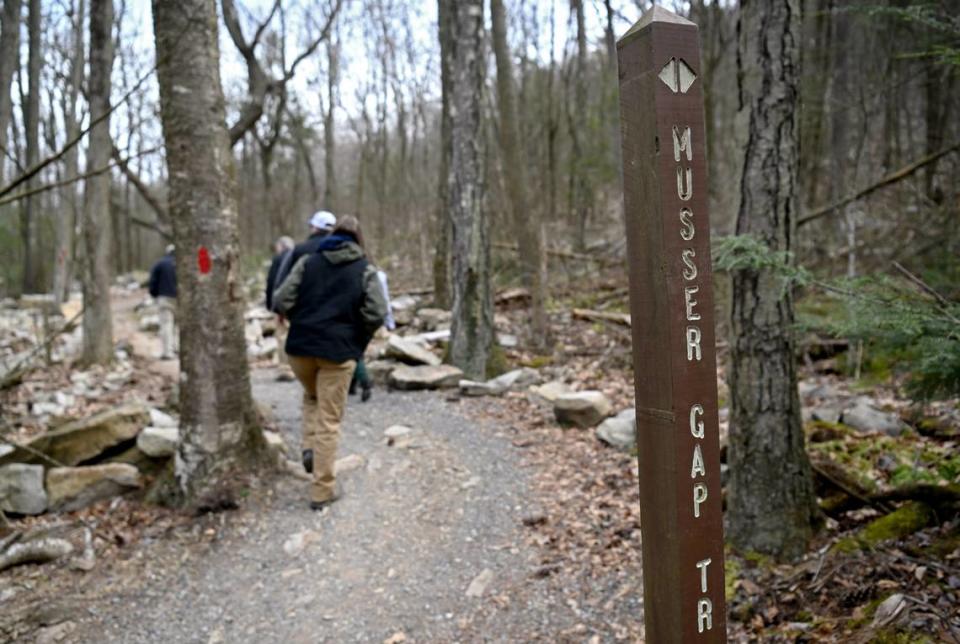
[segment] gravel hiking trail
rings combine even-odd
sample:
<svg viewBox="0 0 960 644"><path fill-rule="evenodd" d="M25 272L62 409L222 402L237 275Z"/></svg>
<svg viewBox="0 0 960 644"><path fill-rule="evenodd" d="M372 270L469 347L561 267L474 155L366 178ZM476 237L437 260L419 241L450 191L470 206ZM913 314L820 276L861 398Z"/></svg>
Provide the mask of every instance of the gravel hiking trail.
<svg viewBox="0 0 960 644"><path fill-rule="evenodd" d="M521 467L519 451L497 426L466 419L443 394L391 392L378 388L370 402L363 405L356 396L349 398L340 447L342 499L320 513L308 510L307 483L292 475L277 475L252 489L239 511L211 515L206 525L196 525L188 548L174 536L139 546L137 554L101 589L88 593L85 615L70 641L125 642L393 642L508 642L540 639L533 633L558 633L576 623L553 586L536 581L537 553L522 539L523 519L538 510L529 496L529 471ZM277 382L272 368L253 371L254 391L258 402L269 407L294 459L300 456L300 386L294 382ZM407 425L412 431L388 443L383 431L393 425Z"/></svg>

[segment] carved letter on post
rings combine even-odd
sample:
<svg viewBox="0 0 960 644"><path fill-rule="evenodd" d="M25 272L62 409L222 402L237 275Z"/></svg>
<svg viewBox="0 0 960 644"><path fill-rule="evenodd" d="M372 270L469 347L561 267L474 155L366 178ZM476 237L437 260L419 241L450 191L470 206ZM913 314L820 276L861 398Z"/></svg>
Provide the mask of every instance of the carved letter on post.
<svg viewBox="0 0 960 644"><path fill-rule="evenodd" d="M618 43L624 199L628 246L639 461L646 640L652 642L725 642L726 637L714 316L714 304L708 218L703 95L697 26L656 5Z"/></svg>

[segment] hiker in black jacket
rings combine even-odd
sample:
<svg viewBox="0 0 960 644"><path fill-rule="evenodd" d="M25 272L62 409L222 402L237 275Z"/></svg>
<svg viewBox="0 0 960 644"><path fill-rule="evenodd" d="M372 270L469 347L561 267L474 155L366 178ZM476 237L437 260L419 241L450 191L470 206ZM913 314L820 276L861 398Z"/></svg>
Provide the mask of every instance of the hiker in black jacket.
<svg viewBox="0 0 960 644"><path fill-rule="evenodd" d="M284 281L297 261L302 257L316 252L319 246L335 227L337 222L336 216L332 212L320 210L314 213L308 221L311 231L307 240L296 245L291 252L285 253L277 268L274 290ZM268 300L268 309L280 313L270 305L274 304L271 296Z"/></svg>
<svg viewBox="0 0 960 644"><path fill-rule="evenodd" d="M156 300L159 311L160 333L162 345L162 352L160 358L164 360L174 359L176 355L176 326L175 321L177 286L174 256L174 245L169 245L164 256L154 264L151 270L149 284L149 293Z"/></svg>
<svg viewBox="0 0 960 644"><path fill-rule="evenodd" d="M313 474L310 508L322 509L338 498L334 468L342 415L346 403L348 387L356 364L373 335L383 323L386 312L386 302L375 268L366 259L359 223L355 217L347 216L340 221L332 234L321 242L314 253L302 256L294 265L273 296L275 309L290 319L290 329L285 347L292 369L303 387L303 461L305 469Z"/></svg>

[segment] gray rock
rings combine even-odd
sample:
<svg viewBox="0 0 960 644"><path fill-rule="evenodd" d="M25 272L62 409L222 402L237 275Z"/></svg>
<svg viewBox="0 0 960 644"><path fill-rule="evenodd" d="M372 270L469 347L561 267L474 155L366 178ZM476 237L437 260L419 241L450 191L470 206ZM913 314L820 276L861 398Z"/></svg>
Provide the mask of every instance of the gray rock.
<svg viewBox="0 0 960 644"><path fill-rule="evenodd" d="M520 388L539 384L543 381L540 373L535 369L527 367L522 368L510 371L494 378L491 382L504 385L509 389Z"/></svg>
<svg viewBox="0 0 960 644"><path fill-rule="evenodd" d="M570 386L560 381L552 381L539 386L534 386L530 388L531 393L545 401L552 404L562 395L570 393L572 390Z"/></svg>
<svg viewBox="0 0 960 644"><path fill-rule="evenodd" d="M598 438L609 445L618 449L628 451L636 445L636 413L634 407L620 412L617 416L606 419L599 426L596 431Z"/></svg>
<svg viewBox="0 0 960 644"><path fill-rule="evenodd" d="M589 390L560 395L554 402L554 411L557 421L563 425L571 425L585 428L595 426L611 414L612 408L610 401L601 391Z"/></svg>
<svg viewBox="0 0 960 644"><path fill-rule="evenodd" d="M140 430L148 424L149 414L144 406L132 404L108 410L87 418L69 423L35 438L28 443L29 450L18 448L12 453L0 459L0 465L11 462L41 463L42 459L37 456L37 452L44 454L56 461L69 466L73 466L96 457L108 449L121 443L135 439Z"/></svg>
<svg viewBox="0 0 960 644"><path fill-rule="evenodd" d="M879 432L895 437L905 431L908 427L897 414L881 411L871 404L869 399L860 398L855 401L853 406L844 410L841 416L841 422L861 432Z"/></svg>
<svg viewBox="0 0 960 644"><path fill-rule="evenodd" d="M516 335L508 334L501 334L503 333L497 335L497 341L500 346L506 348L516 348L519 344L519 340Z"/></svg>
<svg viewBox="0 0 960 644"><path fill-rule="evenodd" d="M484 569L481 573L474 578L469 585L465 593L468 598L478 598L483 596L490 584L494 578L494 574L492 570L488 569Z"/></svg>
<svg viewBox="0 0 960 644"><path fill-rule="evenodd" d="M480 382L469 380L461 380L459 386L461 394L467 396L498 396L509 390L537 384L541 381L540 374L535 369L527 368L520 368L506 373L485 382Z"/></svg>
<svg viewBox="0 0 960 644"><path fill-rule="evenodd" d="M394 318L398 326L405 326L411 324L414 318L415 310L418 301L411 296L401 296L394 299L390 303Z"/></svg>
<svg viewBox="0 0 960 644"><path fill-rule="evenodd" d="M410 434L413 431L410 427L402 425L393 425L384 430L384 436L387 438L399 438Z"/></svg>
<svg viewBox="0 0 960 644"><path fill-rule="evenodd" d="M407 366L399 367L390 374L390 386L402 390L411 390L434 389L450 387L456 387L463 376L463 372L458 368L448 365L441 365L437 366Z"/></svg>
<svg viewBox="0 0 960 644"><path fill-rule="evenodd" d="M497 396L503 394L507 389L505 386L499 385L492 380L484 382L480 382L466 379L459 381L458 385L461 395L470 397Z"/></svg>
<svg viewBox="0 0 960 644"><path fill-rule="evenodd" d="M416 343L396 335L391 335L388 340L385 353L387 357L391 357L408 364L437 366L441 364L441 359L425 348Z"/></svg>
<svg viewBox="0 0 960 644"><path fill-rule="evenodd" d="M150 423L151 427L164 428L179 428L179 423L175 418L158 409L153 408L149 409Z"/></svg>
<svg viewBox="0 0 960 644"><path fill-rule="evenodd" d="M48 502L47 494L44 488L44 466L16 463L0 467L0 508L5 512L29 515L41 514L46 510Z"/></svg>
<svg viewBox="0 0 960 644"><path fill-rule="evenodd" d="M137 446L141 451L149 456L157 458L162 457L167 457L175 455L179 441L179 429L175 427L146 427L140 433L137 438Z"/></svg>
<svg viewBox="0 0 960 644"><path fill-rule="evenodd" d="M52 468L47 472L46 481L50 510L73 511L87 506L100 500L107 499L141 487L142 481L138 469L130 464L112 463L108 464L80 467Z"/></svg>
<svg viewBox="0 0 960 644"><path fill-rule="evenodd" d="M810 416L811 420L832 423L840 423L841 411L840 407L828 406L822 406L820 407L816 407L810 410Z"/></svg>
<svg viewBox="0 0 960 644"><path fill-rule="evenodd" d="M442 325L449 324L452 318L452 312L443 309L431 308L424 308L417 311L417 316L420 320L422 329L426 331L435 331Z"/></svg>
<svg viewBox="0 0 960 644"><path fill-rule="evenodd" d="M384 385L388 384L390 375L394 370L403 364L393 360L375 360L370 362L366 363L368 373L375 384Z"/></svg>

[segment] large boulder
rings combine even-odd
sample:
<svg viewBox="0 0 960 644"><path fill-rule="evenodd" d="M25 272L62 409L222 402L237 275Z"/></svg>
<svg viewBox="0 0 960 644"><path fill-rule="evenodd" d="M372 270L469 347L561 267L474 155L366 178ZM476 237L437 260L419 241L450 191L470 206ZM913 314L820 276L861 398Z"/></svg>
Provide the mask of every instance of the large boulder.
<svg viewBox="0 0 960 644"><path fill-rule="evenodd" d="M48 500L44 485L44 466L18 463L14 463L0 467L0 508L5 512L18 514L31 515L43 513L47 509Z"/></svg>
<svg viewBox="0 0 960 644"><path fill-rule="evenodd" d="M554 402L554 410L557 421L562 425L586 428L595 426L611 414L612 408L610 401L601 391L589 390L560 395Z"/></svg>
<svg viewBox="0 0 960 644"><path fill-rule="evenodd" d="M385 353L387 357L394 358L407 364L416 365L424 365L437 366L441 364L441 359L427 349L414 342L408 340L396 335L391 335L388 340Z"/></svg>
<svg viewBox="0 0 960 644"><path fill-rule="evenodd" d="M180 437L178 428L174 427L145 427L137 437L137 447L146 455L156 458L173 456L176 452Z"/></svg>
<svg viewBox="0 0 960 644"><path fill-rule="evenodd" d="M366 363L367 371L374 383L378 385L388 385L390 374L403 364L393 360L374 360Z"/></svg>
<svg viewBox="0 0 960 644"><path fill-rule="evenodd" d="M101 500L114 497L141 487L142 483L139 471L133 465L117 463L80 467L51 468L47 473L46 482L50 510L71 511L79 509Z"/></svg>
<svg viewBox="0 0 960 644"><path fill-rule="evenodd" d="M899 435L908 427L896 413L884 412L872 405L870 399L858 398L852 406L843 411L840 419L842 423L860 432L878 432L893 436Z"/></svg>
<svg viewBox="0 0 960 644"><path fill-rule="evenodd" d="M98 456L108 449L135 439L142 428L148 424L149 416L147 409L140 404L130 404L102 412L87 418L71 422L35 438L27 444L28 449L19 448L10 454L0 459L0 465L14 462L37 463L44 462L38 452L63 465L74 466Z"/></svg>
<svg viewBox="0 0 960 644"><path fill-rule="evenodd" d="M458 368L448 365L440 365L436 366L403 366L396 369L390 374L390 387L402 390L412 390L435 389L449 387L456 387L463 376L463 372Z"/></svg>
<svg viewBox="0 0 960 644"><path fill-rule="evenodd" d="M628 451L636 446L636 413L634 407L620 412L617 416L608 418L601 423L596 431L597 437L607 444L618 449Z"/></svg>

